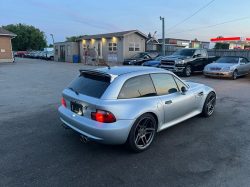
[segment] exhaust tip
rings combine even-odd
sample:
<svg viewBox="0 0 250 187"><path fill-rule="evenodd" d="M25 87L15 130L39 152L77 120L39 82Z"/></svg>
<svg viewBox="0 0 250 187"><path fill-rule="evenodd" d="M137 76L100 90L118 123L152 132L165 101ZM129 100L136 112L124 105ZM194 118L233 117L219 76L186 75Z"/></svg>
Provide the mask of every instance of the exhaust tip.
<svg viewBox="0 0 250 187"><path fill-rule="evenodd" d="M62 127L65 129L72 129L64 123L62 123Z"/></svg>
<svg viewBox="0 0 250 187"><path fill-rule="evenodd" d="M90 141L88 137L84 135L81 134L80 137L80 141L85 142L83 143L88 143L86 142Z"/></svg>

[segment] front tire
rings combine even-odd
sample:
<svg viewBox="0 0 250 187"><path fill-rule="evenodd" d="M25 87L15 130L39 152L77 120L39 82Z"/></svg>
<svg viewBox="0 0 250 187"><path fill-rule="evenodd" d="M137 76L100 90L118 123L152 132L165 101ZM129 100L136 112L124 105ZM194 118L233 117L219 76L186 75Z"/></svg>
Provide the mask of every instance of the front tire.
<svg viewBox="0 0 250 187"><path fill-rule="evenodd" d="M148 113L142 115L136 120L131 129L127 140L125 144L126 147L132 151L137 153L145 151L151 144L155 136L157 127L156 121L153 115L152 115Z"/></svg>
<svg viewBox="0 0 250 187"><path fill-rule="evenodd" d="M192 66L191 65L187 65L184 69L183 72L183 76L188 77L192 74Z"/></svg>
<svg viewBox="0 0 250 187"><path fill-rule="evenodd" d="M213 114L216 102L216 96L214 92L210 92L212 93L209 93L206 99L203 107L202 114L205 117L209 117Z"/></svg>
<svg viewBox="0 0 250 187"><path fill-rule="evenodd" d="M238 71L236 70L234 70L234 71L231 78L232 80L236 80L238 75Z"/></svg>

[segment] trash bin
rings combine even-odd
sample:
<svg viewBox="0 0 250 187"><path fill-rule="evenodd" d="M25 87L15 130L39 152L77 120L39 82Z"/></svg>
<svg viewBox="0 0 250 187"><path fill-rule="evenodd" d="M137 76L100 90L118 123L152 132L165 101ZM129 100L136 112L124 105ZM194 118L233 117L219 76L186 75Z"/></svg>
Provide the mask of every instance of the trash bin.
<svg viewBox="0 0 250 187"><path fill-rule="evenodd" d="M78 63L78 56L79 55L75 54L73 56L73 63Z"/></svg>

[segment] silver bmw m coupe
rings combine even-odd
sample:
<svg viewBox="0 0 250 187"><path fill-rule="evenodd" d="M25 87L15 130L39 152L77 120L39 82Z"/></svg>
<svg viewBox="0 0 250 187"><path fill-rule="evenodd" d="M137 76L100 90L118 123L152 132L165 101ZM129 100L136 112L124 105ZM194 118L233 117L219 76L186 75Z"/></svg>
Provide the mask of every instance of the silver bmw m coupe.
<svg viewBox="0 0 250 187"><path fill-rule="evenodd" d="M137 66L132 67L119 67L92 69L80 69L80 74L62 93L62 104L58 109L61 121L64 127L73 129L81 134L80 136L83 141L93 140L105 144L125 144L126 147L135 152L141 152L147 149L155 137L156 133L199 114L208 117L212 115L214 111L216 102L216 94L215 90L205 85L192 82L184 81L171 72L160 68Z"/></svg>

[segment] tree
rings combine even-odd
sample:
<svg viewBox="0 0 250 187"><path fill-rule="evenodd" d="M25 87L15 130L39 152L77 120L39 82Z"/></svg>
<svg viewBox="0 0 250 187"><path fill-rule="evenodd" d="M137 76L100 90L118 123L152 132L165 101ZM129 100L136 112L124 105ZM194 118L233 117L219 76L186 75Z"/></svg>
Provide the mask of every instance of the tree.
<svg viewBox="0 0 250 187"><path fill-rule="evenodd" d="M83 37L88 35L78 35L80 36L76 36L66 37L66 41L65 42L73 41L74 42L78 39Z"/></svg>
<svg viewBox="0 0 250 187"><path fill-rule="evenodd" d="M197 37L196 39L195 37L194 41L198 41Z"/></svg>
<svg viewBox="0 0 250 187"><path fill-rule="evenodd" d="M47 38L44 32L39 29L29 25L19 23L19 24L14 25L14 24L7 25L1 27L17 35L13 40L12 38L12 47L13 51L18 51L35 50L41 50L41 48L45 48L47 45L46 38Z"/></svg>
<svg viewBox="0 0 250 187"><path fill-rule="evenodd" d="M47 47L53 47L53 45L51 44Z"/></svg>
<svg viewBox="0 0 250 187"><path fill-rule="evenodd" d="M229 44L217 43L216 44L214 47L214 49L229 49ZM223 36L219 36L216 38L225 38Z"/></svg>

